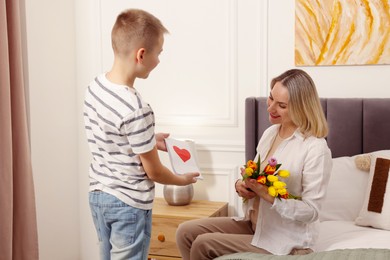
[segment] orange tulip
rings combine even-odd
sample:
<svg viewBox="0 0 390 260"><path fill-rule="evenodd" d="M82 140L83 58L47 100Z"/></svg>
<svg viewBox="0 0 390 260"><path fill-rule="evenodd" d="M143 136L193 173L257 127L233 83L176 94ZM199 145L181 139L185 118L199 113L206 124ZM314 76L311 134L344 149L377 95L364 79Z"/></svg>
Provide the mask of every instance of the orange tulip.
<svg viewBox="0 0 390 260"><path fill-rule="evenodd" d="M286 192L287 193L279 196L284 199L288 199L289 198L289 194Z"/></svg>
<svg viewBox="0 0 390 260"><path fill-rule="evenodd" d="M258 177L257 180L258 183L265 184L267 180L265 176L263 175L262 175Z"/></svg>
<svg viewBox="0 0 390 260"><path fill-rule="evenodd" d="M272 174L276 171L276 167L274 166L267 165L264 170L265 173L268 174Z"/></svg>
<svg viewBox="0 0 390 260"><path fill-rule="evenodd" d="M247 167L252 169L255 170L256 170L258 166L257 165L253 160L249 160L247 163Z"/></svg>

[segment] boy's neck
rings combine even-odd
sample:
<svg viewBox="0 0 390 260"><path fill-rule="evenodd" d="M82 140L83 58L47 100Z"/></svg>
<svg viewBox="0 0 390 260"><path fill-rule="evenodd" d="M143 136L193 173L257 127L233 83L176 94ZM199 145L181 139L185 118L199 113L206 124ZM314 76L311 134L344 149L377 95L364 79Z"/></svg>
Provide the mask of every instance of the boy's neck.
<svg viewBox="0 0 390 260"><path fill-rule="evenodd" d="M127 87L133 88L134 82L136 77L132 74L130 69L125 68L128 66L123 66L116 63L115 62L112 68L106 75L107 79L111 82L115 84L129 86Z"/></svg>

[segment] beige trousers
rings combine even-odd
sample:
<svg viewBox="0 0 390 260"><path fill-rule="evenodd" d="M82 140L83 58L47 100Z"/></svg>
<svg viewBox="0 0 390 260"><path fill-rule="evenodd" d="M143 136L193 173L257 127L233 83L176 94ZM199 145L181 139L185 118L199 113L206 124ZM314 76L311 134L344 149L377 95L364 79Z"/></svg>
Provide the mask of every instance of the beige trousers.
<svg viewBox="0 0 390 260"><path fill-rule="evenodd" d="M268 251L251 245L251 243L254 233L252 229L252 223L249 221L236 221L228 217L219 217L215 218L207 218L188 221L179 225L176 235L176 242L182 256L183 260L204 260L213 259L219 256L241 252L249 252L266 254L270 254ZM301 255L311 253L312 249L295 249L289 254L294 255Z"/></svg>
<svg viewBox="0 0 390 260"><path fill-rule="evenodd" d="M269 252L251 245L251 243L254 233L251 227L251 221L236 221L228 217L219 217L217 218L207 218L188 221L179 225L176 235L176 241L179 249L184 260L202 260L213 259L222 255L240 252L249 252L270 254Z"/></svg>

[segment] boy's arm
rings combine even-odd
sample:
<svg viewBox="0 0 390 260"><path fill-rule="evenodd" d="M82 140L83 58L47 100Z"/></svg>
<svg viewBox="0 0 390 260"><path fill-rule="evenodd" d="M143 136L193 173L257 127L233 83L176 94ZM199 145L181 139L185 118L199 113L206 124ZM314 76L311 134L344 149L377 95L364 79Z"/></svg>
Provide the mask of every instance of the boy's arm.
<svg viewBox="0 0 390 260"><path fill-rule="evenodd" d="M200 175L199 173L188 173L181 175L176 175L173 173L161 163L157 150L156 145L151 151L141 154L140 153L140 158L143 165L145 171L149 178L154 181L163 184L170 184L184 186L193 183L197 181L196 177Z"/></svg>
<svg viewBox="0 0 390 260"><path fill-rule="evenodd" d="M166 153L167 149L166 144L165 142L165 139L169 137L170 134L168 133L156 133L155 136L156 141L157 149L161 151L165 151Z"/></svg>

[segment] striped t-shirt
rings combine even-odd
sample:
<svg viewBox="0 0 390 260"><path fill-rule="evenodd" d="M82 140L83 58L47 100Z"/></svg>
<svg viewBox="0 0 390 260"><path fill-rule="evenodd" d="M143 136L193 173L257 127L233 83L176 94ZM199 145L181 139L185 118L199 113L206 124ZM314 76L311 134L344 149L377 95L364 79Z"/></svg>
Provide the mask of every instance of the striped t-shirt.
<svg viewBox="0 0 390 260"><path fill-rule="evenodd" d="M103 73L90 83L85 93L84 110L84 119L87 138L92 157L92 161L89 169L90 191L100 190L113 195L127 204L140 209L151 209L154 197L155 183L147 177L141 162L139 154L152 150L156 143L154 132L155 121L153 112L149 104L145 103L135 89L122 85L112 84Z"/></svg>

